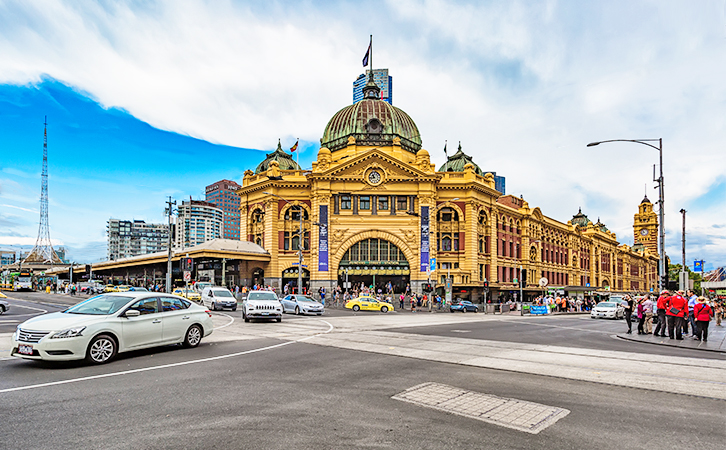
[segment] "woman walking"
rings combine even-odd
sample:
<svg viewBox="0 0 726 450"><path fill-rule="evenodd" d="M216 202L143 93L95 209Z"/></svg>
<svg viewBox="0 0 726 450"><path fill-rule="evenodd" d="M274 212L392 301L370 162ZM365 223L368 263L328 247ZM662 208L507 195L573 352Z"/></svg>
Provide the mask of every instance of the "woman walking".
<svg viewBox="0 0 726 450"><path fill-rule="evenodd" d="M713 313L713 309L709 306L705 297L702 296L697 298L697 302L694 307L694 317L696 324L696 335L694 339L705 342L708 340L708 329L710 320Z"/></svg>
<svg viewBox="0 0 726 450"><path fill-rule="evenodd" d="M638 323L638 334L641 335L646 334L644 328L645 321L646 317L643 303L645 299L641 298L637 300L637 316L639 320Z"/></svg>
<svg viewBox="0 0 726 450"><path fill-rule="evenodd" d="M634 302L630 296L626 294L623 303L625 318L628 328L627 334L632 334L632 324L631 319L634 307Z"/></svg>

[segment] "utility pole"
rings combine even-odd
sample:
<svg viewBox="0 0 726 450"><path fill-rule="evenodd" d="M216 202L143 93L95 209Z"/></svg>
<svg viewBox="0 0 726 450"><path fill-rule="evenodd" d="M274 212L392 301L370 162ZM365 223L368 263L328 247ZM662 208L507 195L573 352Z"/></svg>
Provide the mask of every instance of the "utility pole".
<svg viewBox="0 0 726 450"><path fill-rule="evenodd" d="M169 228L168 237L168 258L167 263L166 286L166 293L171 293L172 289L172 222L172 216L174 211L174 206L176 206L176 201L169 196L166 202L167 206L165 212L168 216L168 224Z"/></svg>
<svg viewBox="0 0 726 450"><path fill-rule="evenodd" d="M523 307L522 286L522 265L520 265L519 268L520 270L518 279L519 285L519 291L520 311L520 315L523 316Z"/></svg>
<svg viewBox="0 0 726 450"><path fill-rule="evenodd" d="M679 289L684 291L689 289L688 282L688 274L686 270L686 210L682 209L679 211L682 215L682 269L680 275L679 285Z"/></svg>

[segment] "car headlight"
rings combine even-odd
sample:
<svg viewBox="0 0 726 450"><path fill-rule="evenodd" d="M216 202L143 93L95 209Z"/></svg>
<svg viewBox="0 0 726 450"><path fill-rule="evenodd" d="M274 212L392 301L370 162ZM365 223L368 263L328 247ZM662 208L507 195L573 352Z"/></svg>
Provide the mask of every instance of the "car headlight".
<svg viewBox="0 0 726 450"><path fill-rule="evenodd" d="M52 339L68 338L82 336L82 332L87 327L83 326L84 327L79 327L67 329L54 334L51 338Z"/></svg>

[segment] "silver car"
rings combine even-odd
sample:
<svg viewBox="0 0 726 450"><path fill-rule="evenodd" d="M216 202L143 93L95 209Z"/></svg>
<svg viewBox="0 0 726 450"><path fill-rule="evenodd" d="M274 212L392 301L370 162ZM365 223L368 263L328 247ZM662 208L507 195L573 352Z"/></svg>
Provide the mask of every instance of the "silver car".
<svg viewBox="0 0 726 450"><path fill-rule="evenodd" d="M319 302L308 296L302 295L288 295L281 300L284 313L307 314L313 314L322 315L324 312L324 306Z"/></svg>
<svg viewBox="0 0 726 450"><path fill-rule="evenodd" d="M0 315L10 309L10 304L5 300L1 298L0 299Z"/></svg>

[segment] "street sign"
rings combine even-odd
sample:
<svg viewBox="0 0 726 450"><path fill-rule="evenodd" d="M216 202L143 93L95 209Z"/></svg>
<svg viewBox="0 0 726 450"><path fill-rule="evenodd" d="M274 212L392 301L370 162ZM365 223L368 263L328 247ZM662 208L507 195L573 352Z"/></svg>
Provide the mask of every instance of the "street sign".
<svg viewBox="0 0 726 450"><path fill-rule="evenodd" d="M518 279L516 278L514 278L513 281L514 284L518 284Z"/></svg>
<svg viewBox="0 0 726 450"><path fill-rule="evenodd" d="M548 282L548 279L544 277L542 277L539 281L539 285L540 287L544 287L547 286Z"/></svg>
<svg viewBox="0 0 726 450"><path fill-rule="evenodd" d="M436 270L436 258L434 257L430 259L430 271L432 271L432 272Z"/></svg>
<svg viewBox="0 0 726 450"><path fill-rule="evenodd" d="M184 271L183 278L185 282L187 282L191 281L191 272L189 271Z"/></svg>

